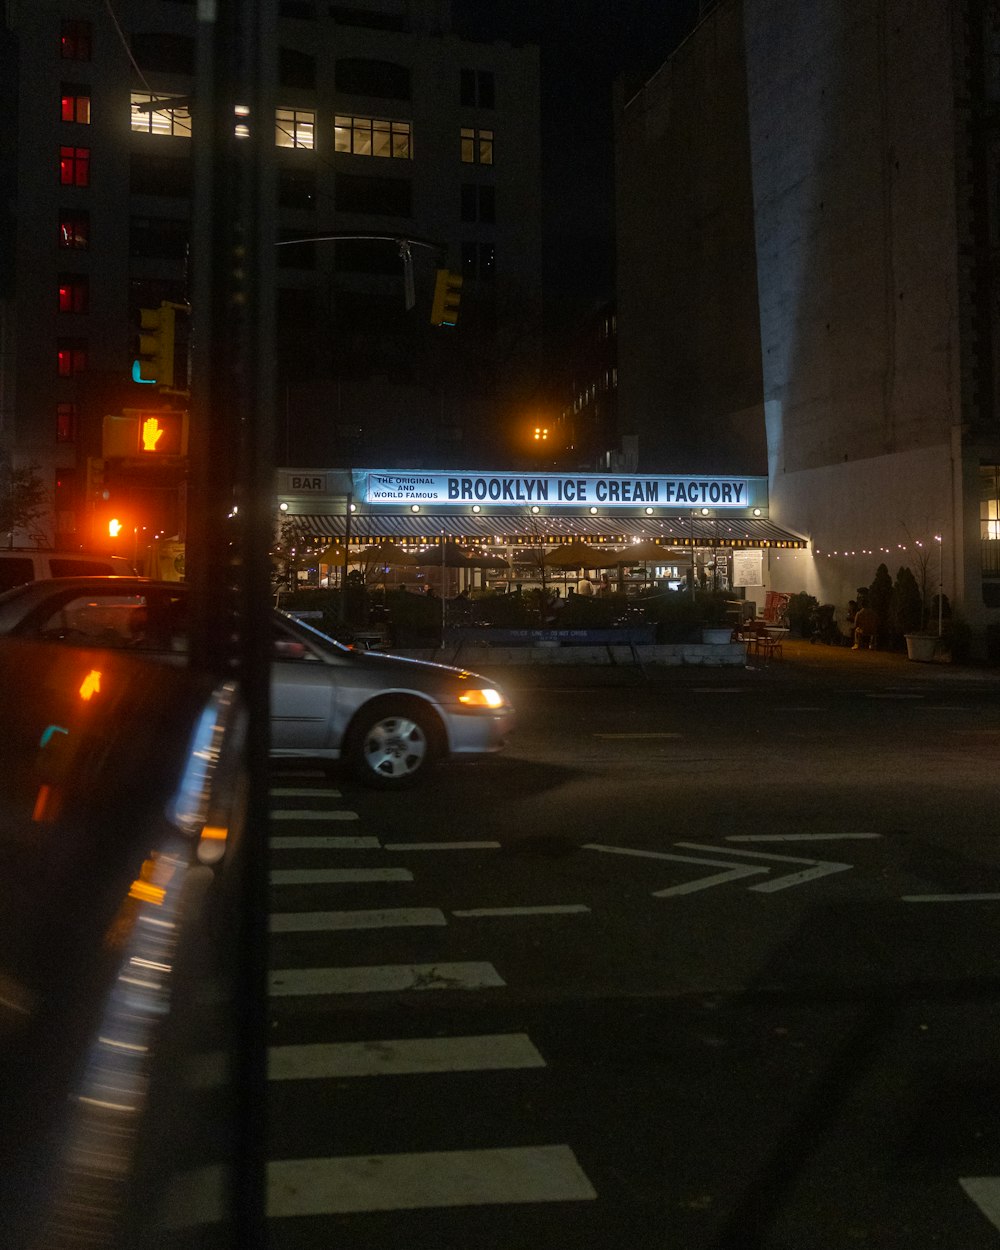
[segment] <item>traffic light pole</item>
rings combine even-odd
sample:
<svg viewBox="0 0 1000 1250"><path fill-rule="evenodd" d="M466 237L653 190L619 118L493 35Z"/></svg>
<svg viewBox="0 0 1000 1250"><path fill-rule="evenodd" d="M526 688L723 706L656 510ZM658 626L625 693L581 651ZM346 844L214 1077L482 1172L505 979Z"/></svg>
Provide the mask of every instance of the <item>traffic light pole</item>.
<svg viewBox="0 0 1000 1250"><path fill-rule="evenodd" d="M271 500L273 492L274 191L273 148L276 0L216 0L198 5L197 121L193 129L195 188L192 349L188 569L192 590L192 663L222 679L236 674L248 721L245 754L246 819L240 838L235 1027L232 1145L233 1182L228 1207L231 1246L259 1250L267 1246L265 1137L267 1008L267 897L269 825ZM237 103L250 105L250 139L236 140L233 114Z"/></svg>

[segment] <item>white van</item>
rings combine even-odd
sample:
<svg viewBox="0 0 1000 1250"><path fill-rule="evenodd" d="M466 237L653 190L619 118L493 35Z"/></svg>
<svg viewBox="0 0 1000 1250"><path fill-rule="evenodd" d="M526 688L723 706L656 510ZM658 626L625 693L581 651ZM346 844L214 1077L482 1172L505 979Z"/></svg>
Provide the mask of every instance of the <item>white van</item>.
<svg viewBox="0 0 1000 1250"><path fill-rule="evenodd" d="M135 570L129 561L122 556L76 551L55 551L13 548L0 550L0 592L31 581L70 576L135 576Z"/></svg>

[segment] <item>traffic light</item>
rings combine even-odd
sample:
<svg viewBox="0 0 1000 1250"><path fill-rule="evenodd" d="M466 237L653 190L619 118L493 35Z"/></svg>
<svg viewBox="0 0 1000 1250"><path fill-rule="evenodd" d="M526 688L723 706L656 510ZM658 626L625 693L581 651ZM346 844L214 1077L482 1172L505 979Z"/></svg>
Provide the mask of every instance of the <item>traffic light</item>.
<svg viewBox="0 0 1000 1250"><path fill-rule="evenodd" d="M461 275L453 273L446 269L437 269L431 315L431 325L454 327L457 322L459 304L463 279Z"/></svg>
<svg viewBox="0 0 1000 1250"><path fill-rule="evenodd" d="M97 457L88 457L86 467L86 490L88 499L92 500L105 498L107 494L105 483L105 477L106 463L104 459Z"/></svg>
<svg viewBox="0 0 1000 1250"><path fill-rule="evenodd" d="M104 417L102 429L102 454L105 459L115 462L122 460L134 465L142 461L152 462L158 459L186 457L188 448L188 414L184 411L171 410L151 411L140 409L125 409L122 414L109 414Z"/></svg>
<svg viewBox="0 0 1000 1250"><path fill-rule="evenodd" d="M140 309L139 363L138 380L144 382L154 382L162 389L172 389L174 380L175 323L176 312L173 304L163 301L157 309Z"/></svg>
<svg viewBox="0 0 1000 1250"><path fill-rule="evenodd" d="M149 458L170 456L177 457L186 454L185 423L185 414L178 412L158 412L154 413L141 413L138 417L138 455L142 458Z"/></svg>

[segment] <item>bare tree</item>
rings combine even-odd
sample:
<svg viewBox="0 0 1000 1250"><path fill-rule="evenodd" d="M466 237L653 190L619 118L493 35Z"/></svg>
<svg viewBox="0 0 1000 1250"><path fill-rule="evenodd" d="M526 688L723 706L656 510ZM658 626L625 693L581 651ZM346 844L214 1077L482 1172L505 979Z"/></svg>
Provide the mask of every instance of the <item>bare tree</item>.
<svg viewBox="0 0 1000 1250"><path fill-rule="evenodd" d="M38 523L49 509L50 499L38 472L39 465L32 463L22 466L0 465L0 532L6 535L8 547L13 547L16 532L25 531L33 542L40 544L44 538L44 527Z"/></svg>

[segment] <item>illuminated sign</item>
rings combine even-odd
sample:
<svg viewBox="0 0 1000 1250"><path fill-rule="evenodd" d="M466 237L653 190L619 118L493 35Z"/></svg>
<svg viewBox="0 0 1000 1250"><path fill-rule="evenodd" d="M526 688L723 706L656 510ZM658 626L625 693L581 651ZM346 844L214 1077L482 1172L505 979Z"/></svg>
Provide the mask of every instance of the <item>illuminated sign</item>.
<svg viewBox="0 0 1000 1250"><path fill-rule="evenodd" d="M484 505L500 509L525 509L532 506L565 507L596 506L602 509L649 507L679 509L743 510L766 503L766 478L698 476L690 475L503 474L476 472L397 472L369 470L355 472L356 495L367 504L420 505Z"/></svg>

